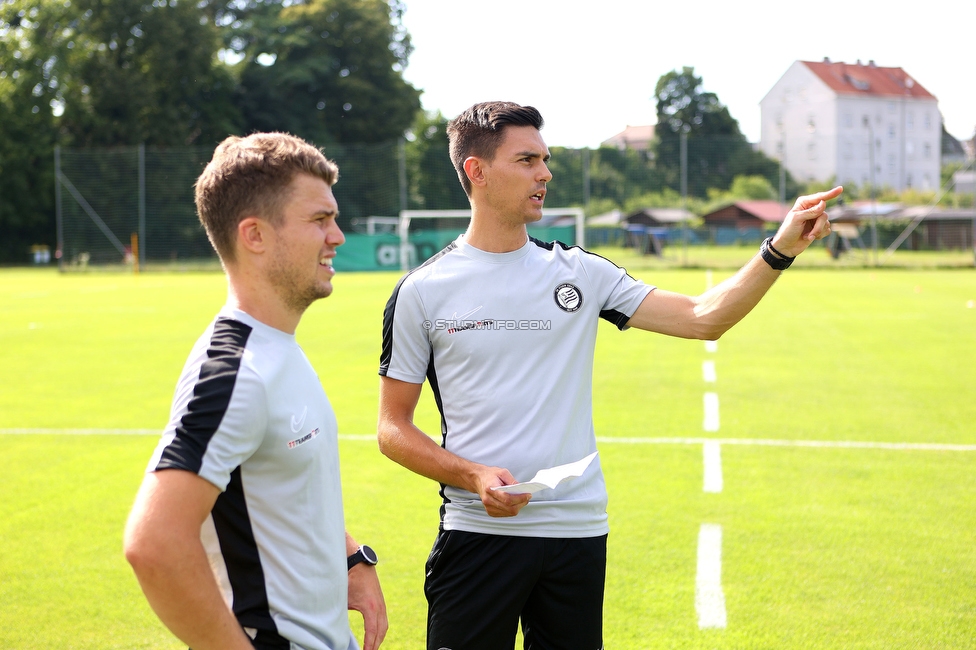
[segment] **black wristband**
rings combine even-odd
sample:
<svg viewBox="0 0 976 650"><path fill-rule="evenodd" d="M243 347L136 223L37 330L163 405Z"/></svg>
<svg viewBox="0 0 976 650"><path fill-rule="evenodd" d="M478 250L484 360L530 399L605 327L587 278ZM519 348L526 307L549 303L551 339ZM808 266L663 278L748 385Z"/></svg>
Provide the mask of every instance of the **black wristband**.
<svg viewBox="0 0 976 650"><path fill-rule="evenodd" d="M785 256L774 248L771 243L772 236L763 241L760 247L760 254L763 259L769 266L775 270L782 271L790 267L795 258Z"/></svg>
<svg viewBox="0 0 976 650"><path fill-rule="evenodd" d="M768 242L767 245L768 249L777 256L783 259L787 259L791 261L795 259L795 257L791 257L787 256L776 249L772 244L772 237L768 237L766 241Z"/></svg>

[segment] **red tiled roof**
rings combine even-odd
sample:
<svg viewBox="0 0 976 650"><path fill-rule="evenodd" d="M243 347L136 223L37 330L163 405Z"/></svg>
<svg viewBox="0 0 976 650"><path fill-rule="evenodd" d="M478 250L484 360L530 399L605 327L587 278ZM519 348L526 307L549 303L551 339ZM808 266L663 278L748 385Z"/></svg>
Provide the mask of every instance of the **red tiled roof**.
<svg viewBox="0 0 976 650"><path fill-rule="evenodd" d="M749 201L738 201L733 204L748 214L766 222L782 222L789 210L789 206L782 204L777 201L769 200L751 200Z"/></svg>
<svg viewBox="0 0 976 650"><path fill-rule="evenodd" d="M871 62L867 65L858 64L847 64L843 62L833 62L826 60L819 62L801 61L805 65L834 91L840 94L908 97L928 99L935 99L935 97L902 69L897 67L880 67Z"/></svg>
<svg viewBox="0 0 976 650"><path fill-rule="evenodd" d="M635 126L627 125L625 129L604 141L602 144L612 146L632 146L638 148L647 148L654 137L655 129L655 125L647 125Z"/></svg>

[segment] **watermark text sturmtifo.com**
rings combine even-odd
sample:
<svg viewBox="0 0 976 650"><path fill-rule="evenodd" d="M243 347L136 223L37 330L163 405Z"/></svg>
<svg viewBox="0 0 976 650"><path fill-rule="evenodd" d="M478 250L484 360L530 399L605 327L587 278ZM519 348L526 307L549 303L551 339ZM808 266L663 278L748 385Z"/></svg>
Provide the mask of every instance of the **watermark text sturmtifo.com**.
<svg viewBox="0 0 976 650"><path fill-rule="evenodd" d="M469 330L520 330L547 331L551 330L551 321L531 319L519 320L499 319L464 320L438 319L434 321L423 321L422 326L428 330L446 330L449 334Z"/></svg>

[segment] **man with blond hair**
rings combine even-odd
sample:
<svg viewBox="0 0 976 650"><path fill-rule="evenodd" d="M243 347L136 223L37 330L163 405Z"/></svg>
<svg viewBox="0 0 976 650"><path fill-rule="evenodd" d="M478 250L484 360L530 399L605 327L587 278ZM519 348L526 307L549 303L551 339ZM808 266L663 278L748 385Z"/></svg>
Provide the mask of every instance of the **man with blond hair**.
<svg viewBox="0 0 976 650"><path fill-rule="evenodd" d="M360 647L350 630L347 609L357 609L364 616L364 650L376 650L387 632L387 615L371 548L358 545L345 530L340 483L336 418L317 376L294 337L302 315L314 301L332 294L333 258L345 238L337 224L338 207L332 191L339 170L318 149L291 135L271 133L229 138L220 144L196 185L196 202L201 222L219 256L228 280L228 301L192 349L176 389L168 425L152 458L125 528L125 553L149 602L163 623L194 650L264 649L351 650Z"/></svg>

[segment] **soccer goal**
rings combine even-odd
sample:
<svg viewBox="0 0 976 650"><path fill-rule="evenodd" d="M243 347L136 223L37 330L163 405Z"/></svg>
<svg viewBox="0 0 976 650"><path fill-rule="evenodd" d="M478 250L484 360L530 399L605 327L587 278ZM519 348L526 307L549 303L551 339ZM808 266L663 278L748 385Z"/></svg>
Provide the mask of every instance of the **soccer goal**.
<svg viewBox="0 0 976 650"><path fill-rule="evenodd" d="M470 220L470 210L404 210L399 213L397 231L400 241L400 268L405 271L420 265L447 245L465 231ZM545 241L558 240L565 244L583 247L585 243L585 216L582 208L544 208L541 220L528 226L529 236Z"/></svg>

